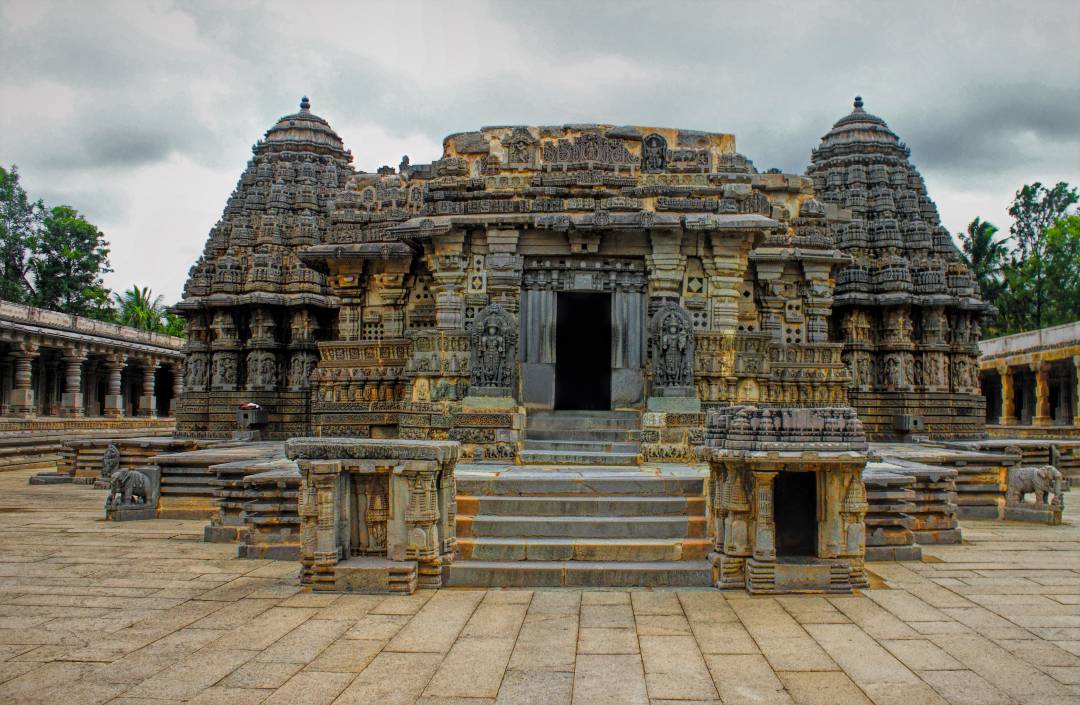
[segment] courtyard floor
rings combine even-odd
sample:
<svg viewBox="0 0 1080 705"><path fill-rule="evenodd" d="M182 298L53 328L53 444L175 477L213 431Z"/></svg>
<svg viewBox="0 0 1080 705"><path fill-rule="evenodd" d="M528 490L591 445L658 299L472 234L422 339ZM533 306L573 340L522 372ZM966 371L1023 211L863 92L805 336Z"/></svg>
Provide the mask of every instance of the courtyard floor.
<svg viewBox="0 0 1080 705"><path fill-rule="evenodd" d="M26 472L0 473L0 703L266 705L372 704L476 705L522 703L550 705L715 703L900 704L1080 703L1080 508L1069 508L1065 527L967 521L964 546L926 547L922 564L870 563L874 587L855 596L750 598L746 594L711 591L442 590L405 597L315 595L299 590L295 564L237 560L235 546L201 543L203 521L160 521L111 524L101 521L104 492L74 485L28 486Z"/></svg>

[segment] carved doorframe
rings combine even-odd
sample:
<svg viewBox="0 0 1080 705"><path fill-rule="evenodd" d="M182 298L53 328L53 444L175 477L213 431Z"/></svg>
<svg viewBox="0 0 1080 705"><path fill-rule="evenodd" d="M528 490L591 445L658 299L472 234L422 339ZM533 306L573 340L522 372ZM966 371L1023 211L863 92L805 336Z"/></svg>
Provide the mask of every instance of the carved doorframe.
<svg viewBox="0 0 1080 705"><path fill-rule="evenodd" d="M647 268L643 258L559 255L555 256L528 256L524 259L520 321L522 400L527 407L535 409L550 409L554 408L556 348L557 293L569 291L611 293L612 349L611 409L640 408L644 402L644 391L647 336Z"/></svg>

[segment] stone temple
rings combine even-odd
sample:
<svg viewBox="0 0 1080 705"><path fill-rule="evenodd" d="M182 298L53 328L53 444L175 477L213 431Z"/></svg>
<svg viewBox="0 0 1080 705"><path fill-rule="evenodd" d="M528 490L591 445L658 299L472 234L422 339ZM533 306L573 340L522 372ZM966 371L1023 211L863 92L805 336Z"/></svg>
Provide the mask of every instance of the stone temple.
<svg viewBox="0 0 1080 705"><path fill-rule="evenodd" d="M904 146L883 120L865 112L861 101L824 136L805 176L758 170L728 134L665 127L586 124L487 127L446 137L438 160L360 172L341 139L304 99L253 147L253 155L189 278L179 309L187 320L185 377L176 413L176 435L201 444L237 438L272 442L213 455L222 466L184 471L199 454L161 460L162 510L212 516L208 541L263 536L240 555L299 555L305 580L318 590L410 590L445 585L711 584L757 591L847 591L868 584L863 559L918 558L918 544L959 542L958 500L969 516L1002 517L1006 456L946 456L910 449L881 463L866 441L980 439L986 434L977 358L983 303ZM562 465L602 472L584 479L558 469ZM276 475L279 462L296 462L292 481ZM499 561L536 563L517 573ZM270 469L264 486L244 477ZM669 468L648 479L640 466ZM647 521L649 505L668 513ZM454 477L457 462L473 469Z"/></svg>
<svg viewBox="0 0 1080 705"><path fill-rule="evenodd" d="M364 173L355 170L340 137L302 101L300 112L281 118L259 143L187 283L181 309L188 320L187 373L177 433L200 438L228 438L238 402L254 401L269 411L269 438L310 435L459 440L468 459L550 459L565 450L557 441L559 412L588 411L640 420L640 434L605 455L681 460L703 441L704 410L736 403L779 407L842 406L853 402L872 437L979 435L983 421L975 350L980 316L986 311L903 146L882 120L857 107L825 136L806 176L760 171L736 149L734 135L658 127L594 125L492 127L448 136L440 159Z"/></svg>

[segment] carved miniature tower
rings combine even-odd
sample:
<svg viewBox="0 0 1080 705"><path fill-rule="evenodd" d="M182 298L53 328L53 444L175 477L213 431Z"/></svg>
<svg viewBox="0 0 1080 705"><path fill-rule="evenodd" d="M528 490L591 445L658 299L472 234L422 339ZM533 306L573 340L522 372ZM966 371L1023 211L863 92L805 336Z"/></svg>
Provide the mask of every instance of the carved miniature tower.
<svg viewBox="0 0 1080 705"><path fill-rule="evenodd" d="M926 434L935 439L973 437L983 434L985 401L979 389L977 358L981 318L990 307L978 298L977 287L948 231L942 226L936 208L917 169L909 162L909 150L882 119L864 111L862 99L856 96L853 111L835 123L812 154L808 175L812 177L817 198L850 211L851 221L838 227L838 249L855 257L853 262L838 271L830 325L830 340L844 342L844 359L854 379L850 397L871 439L894 439Z"/></svg>
<svg viewBox="0 0 1080 705"><path fill-rule="evenodd" d="M176 307L187 319L187 373L177 419L177 434L190 437L228 438L235 428L236 406L247 401L257 402L269 411L269 433L275 439L308 432L309 374L317 362L316 339L331 337L335 319L328 294L326 277L300 262L298 251L323 242L337 195L352 172L351 155L325 120L311 113L308 98L302 98L299 112L281 118L253 148L253 155L227 203L221 219L212 229L203 254L190 271L182 302Z"/></svg>

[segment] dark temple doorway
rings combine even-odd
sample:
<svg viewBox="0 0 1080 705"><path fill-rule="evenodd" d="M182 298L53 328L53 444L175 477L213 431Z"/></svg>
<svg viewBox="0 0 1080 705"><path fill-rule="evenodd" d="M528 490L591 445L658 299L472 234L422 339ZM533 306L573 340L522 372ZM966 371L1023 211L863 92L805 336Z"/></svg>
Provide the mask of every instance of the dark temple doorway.
<svg viewBox="0 0 1080 705"><path fill-rule="evenodd" d="M776 553L778 557L787 556L817 556L817 485L815 472L780 472L774 481L774 513L776 529Z"/></svg>
<svg viewBox="0 0 1080 705"><path fill-rule="evenodd" d="M611 404L611 294L584 292L560 292L557 296L555 388L555 409L590 410L610 410Z"/></svg>

